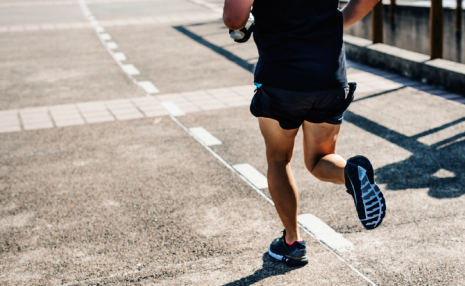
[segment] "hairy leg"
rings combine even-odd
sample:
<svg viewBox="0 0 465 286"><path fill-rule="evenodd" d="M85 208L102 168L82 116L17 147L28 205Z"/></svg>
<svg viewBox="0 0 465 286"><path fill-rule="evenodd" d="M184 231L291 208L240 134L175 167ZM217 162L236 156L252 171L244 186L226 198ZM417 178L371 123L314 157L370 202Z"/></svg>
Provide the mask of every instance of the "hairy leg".
<svg viewBox="0 0 465 286"><path fill-rule="evenodd" d="M267 177L269 190L275 205L277 211L286 231L286 240L289 244L296 240L300 240L300 235L298 229L297 216L298 198L298 194L290 163L293 153L295 141L298 129L288 130L282 129L277 121L269 118L259 118L260 129L264 138L266 147L266 154L268 165Z"/></svg>
<svg viewBox="0 0 465 286"><path fill-rule="evenodd" d="M335 183L336 184L344 184L344 168L347 162L339 155L335 154L339 131L340 131L340 125L334 125L326 123L321 123L317 124L304 121L303 127L304 135L303 140L305 163L308 170L317 178L322 181Z"/></svg>

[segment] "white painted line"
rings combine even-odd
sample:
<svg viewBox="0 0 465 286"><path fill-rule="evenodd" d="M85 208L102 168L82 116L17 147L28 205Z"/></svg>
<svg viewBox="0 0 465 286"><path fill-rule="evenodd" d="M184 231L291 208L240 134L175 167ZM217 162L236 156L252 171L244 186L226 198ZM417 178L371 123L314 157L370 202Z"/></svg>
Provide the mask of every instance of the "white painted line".
<svg viewBox="0 0 465 286"><path fill-rule="evenodd" d="M155 87L152 82L148 81L141 81L137 83L146 93L150 94L159 93L159 92L158 88Z"/></svg>
<svg viewBox="0 0 465 286"><path fill-rule="evenodd" d="M106 30L101 26L97 26L95 27L94 27L96 32L98 33L102 33Z"/></svg>
<svg viewBox="0 0 465 286"><path fill-rule="evenodd" d="M298 221L305 229L313 234L315 238L321 241L327 245L331 248L339 252L343 252L354 251L355 247L352 242L346 239L325 223L317 217L312 214L302 214L298 216Z"/></svg>
<svg viewBox="0 0 465 286"><path fill-rule="evenodd" d="M239 177L252 187L257 193L267 200L270 204L274 206L274 202L259 189L240 173L227 162L220 156L209 147L195 137L186 126L184 126L174 115L169 117L190 135L197 140L200 144L216 158L226 167L231 170L237 173ZM321 241L317 240L323 246L354 271L360 276L372 285L377 286L374 282L356 268L353 266L336 252L327 245ZM315 236L299 223L299 227L300 227L306 232L313 237Z"/></svg>
<svg viewBox="0 0 465 286"><path fill-rule="evenodd" d="M137 68L132 64L125 64L127 65L123 65L122 68L124 71L125 72L130 75L139 75L140 73L138 69L137 71Z"/></svg>
<svg viewBox="0 0 465 286"><path fill-rule="evenodd" d="M267 178L252 166L251 165L246 163L247 164L241 164L233 165L233 168L237 171L253 184L255 186L259 189L269 188L268 187Z"/></svg>
<svg viewBox="0 0 465 286"><path fill-rule="evenodd" d="M123 61L127 60L127 59L124 53L120 52L115 52L117 53L113 53L113 56L115 60L120 62Z"/></svg>
<svg viewBox="0 0 465 286"><path fill-rule="evenodd" d="M222 144L222 142L212 135L212 134L202 127L196 127L188 129L193 133L191 134L193 134L207 146L220 145Z"/></svg>
<svg viewBox="0 0 465 286"><path fill-rule="evenodd" d="M104 41L105 41L111 40L111 35L107 33L103 33L98 36Z"/></svg>
<svg viewBox="0 0 465 286"><path fill-rule="evenodd" d="M164 101L160 103L170 114L171 115L175 117L178 116L184 116L185 114L176 104L170 101Z"/></svg>
<svg viewBox="0 0 465 286"><path fill-rule="evenodd" d="M40 27L42 30L55 30L55 26L52 24L41 24Z"/></svg>
<svg viewBox="0 0 465 286"><path fill-rule="evenodd" d="M106 45L109 49L118 49L118 45L114 42L107 42Z"/></svg>

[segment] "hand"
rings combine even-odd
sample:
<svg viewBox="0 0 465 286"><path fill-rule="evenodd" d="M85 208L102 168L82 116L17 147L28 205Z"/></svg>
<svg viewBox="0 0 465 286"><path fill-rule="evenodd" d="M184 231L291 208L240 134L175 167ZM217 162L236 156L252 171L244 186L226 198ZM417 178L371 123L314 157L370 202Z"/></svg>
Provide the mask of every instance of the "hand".
<svg viewBox="0 0 465 286"><path fill-rule="evenodd" d="M250 12L248 21L246 23L245 27L240 30L235 30L229 29L229 33L231 38L235 40L234 41L239 43L243 43L248 41L253 31L254 27L254 18L252 14Z"/></svg>

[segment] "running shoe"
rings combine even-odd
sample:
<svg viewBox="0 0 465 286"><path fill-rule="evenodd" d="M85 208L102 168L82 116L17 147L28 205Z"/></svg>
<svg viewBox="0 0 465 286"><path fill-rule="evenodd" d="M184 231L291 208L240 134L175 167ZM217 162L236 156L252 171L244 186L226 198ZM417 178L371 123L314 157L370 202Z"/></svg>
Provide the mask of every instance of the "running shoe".
<svg viewBox="0 0 465 286"><path fill-rule="evenodd" d="M295 241L292 245L288 245L285 240L286 231L284 229L282 238L276 238L271 244L269 248L269 255L275 259L283 262L289 266L298 266L307 264L308 260L306 254L306 248L305 241Z"/></svg>
<svg viewBox="0 0 465 286"><path fill-rule="evenodd" d="M373 229L379 226L382 222L385 216L386 208L385 198L379 188L374 181L374 173L373 168L369 160L363 156L356 156L349 159L345 168L345 183L348 193L353 197L360 221L366 229Z"/></svg>

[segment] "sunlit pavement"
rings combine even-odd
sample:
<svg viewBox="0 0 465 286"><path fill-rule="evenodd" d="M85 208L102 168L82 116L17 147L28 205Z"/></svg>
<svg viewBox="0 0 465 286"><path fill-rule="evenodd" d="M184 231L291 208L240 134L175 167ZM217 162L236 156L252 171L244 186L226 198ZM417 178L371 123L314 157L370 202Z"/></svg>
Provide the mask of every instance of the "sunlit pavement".
<svg viewBox="0 0 465 286"><path fill-rule="evenodd" d="M282 226L273 207L265 197L269 196L267 187L253 181L266 173L264 146L256 119L250 114L248 106L254 90L252 72L258 56L254 43L239 44L233 43L221 22L221 1L150 0L34 1L21 2L0 0L0 90L2 98L0 106L0 284L11 285L327 285L464 285L465 177L465 102L463 97L386 72L349 62L349 80L358 83L356 98L346 114L339 141L338 152L346 158L359 154L367 156L373 163L378 182L386 197L387 215L384 223L374 231L364 230L357 217L352 200L343 187L317 182L304 167L300 134L293 160L293 168L300 193L299 214L313 214L333 229L352 245L352 249L339 249L309 225L310 233L302 231L307 244L310 264L301 268L290 268L275 261L266 254L270 242L281 234ZM239 168L244 164L258 173L255 177Z"/></svg>

